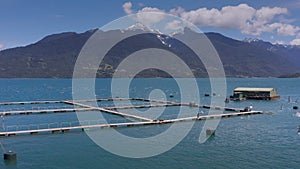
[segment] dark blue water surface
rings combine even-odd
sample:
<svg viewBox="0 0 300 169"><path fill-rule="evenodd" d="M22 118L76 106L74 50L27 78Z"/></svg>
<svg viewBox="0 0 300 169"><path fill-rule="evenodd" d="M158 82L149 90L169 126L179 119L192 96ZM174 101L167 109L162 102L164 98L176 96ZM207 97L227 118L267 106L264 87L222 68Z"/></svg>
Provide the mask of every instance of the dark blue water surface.
<svg viewBox="0 0 300 169"><path fill-rule="evenodd" d="M127 158L118 156L106 151L97 145L83 132L72 132L61 134L44 134L1 137L0 140L6 150L12 150L17 152L17 162L10 164L0 158L0 168L41 169L83 169L106 168L163 168L167 169L188 168L279 168L300 168L300 136L297 128L300 124L300 118L296 116L297 110L292 110L293 106L300 106L296 99L300 99L300 79L227 79L227 96L231 95L234 87L276 87L281 97L278 101L253 101L229 102L226 106L243 108L253 103L255 110L261 110L275 113L249 116L242 116L222 119L216 131L216 135L201 145L198 140L203 121L197 121L187 136L173 149L157 156L146 158ZM54 100L63 100L72 99L72 79L0 79L0 102L11 101ZM17 116L5 117L5 125L8 130L14 130L14 126L31 125L33 130L36 124L53 125L60 125L65 122L65 125L78 121L75 113L63 113L59 114L52 114ZM177 85L173 79L135 79L130 86L130 97L148 97L153 89L159 89L165 92L165 96L173 95L175 101L180 101L180 93ZM115 129L131 136L146 137L155 135L169 127L169 125L150 125L146 126ZM96 97L111 97L110 79L96 79ZM59 106L64 106L68 109L68 105L38 105L0 106L1 111L6 111L20 109L41 109L46 108L50 109ZM210 84L208 79L198 79L202 104L210 104L210 97L204 97L204 93L210 93ZM179 110L175 107L170 107L160 118L175 118L171 113ZM111 115L108 119L114 122L126 122L120 117ZM109 102L102 102L103 105L109 105ZM290 96L292 102L287 102ZM2 155L4 150L0 150Z"/></svg>

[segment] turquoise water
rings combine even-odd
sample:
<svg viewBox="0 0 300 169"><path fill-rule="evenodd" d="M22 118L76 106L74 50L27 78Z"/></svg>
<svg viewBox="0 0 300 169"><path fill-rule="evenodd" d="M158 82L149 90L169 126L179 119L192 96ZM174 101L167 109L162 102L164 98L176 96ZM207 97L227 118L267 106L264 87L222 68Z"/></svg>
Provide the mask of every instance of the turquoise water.
<svg viewBox="0 0 300 169"><path fill-rule="evenodd" d="M231 102L226 106L233 107L244 107L253 104L255 110L261 110L275 112L271 115L267 114L222 119L216 131L216 135L204 143L199 145L199 136L203 122L198 120L192 129L182 142L168 152L150 158L134 159L121 157L110 153L98 146L83 132L71 132L67 134L58 134L50 135L44 134L31 136L27 135L10 137L0 139L6 150L12 150L17 152L17 163L9 164L0 159L0 168L41 169L82 169L107 168L213 168L300 168L300 136L297 128L300 123L300 118L295 116L297 110L293 110L292 107L300 104L293 102L300 98L300 79L227 79L227 96L229 96L234 88L239 86L248 87L275 87L281 96L281 100L271 101L253 101ZM72 83L71 79L0 79L0 101L56 100L72 99ZM180 94L177 86L172 79L136 79L131 86L131 97L147 97L152 90L158 88L166 92L166 96L172 92L176 101ZM71 122L77 120L76 115L69 113L65 114L56 114L21 116L12 116L5 119L7 126L27 124L38 124L50 122ZM142 137L154 135L166 129L168 125L146 126L116 129L120 132L131 135ZM110 97L110 79L98 79L96 85L96 93L98 97ZM204 93L210 93L210 85L208 79L198 79L200 89L201 103L206 104L210 103L210 97L204 97ZM18 107L2 107L0 109L15 109ZM107 117L118 122L119 117ZM288 97L291 97L292 103L288 103ZM175 107L166 111L176 111ZM279 109L283 106L283 110Z"/></svg>

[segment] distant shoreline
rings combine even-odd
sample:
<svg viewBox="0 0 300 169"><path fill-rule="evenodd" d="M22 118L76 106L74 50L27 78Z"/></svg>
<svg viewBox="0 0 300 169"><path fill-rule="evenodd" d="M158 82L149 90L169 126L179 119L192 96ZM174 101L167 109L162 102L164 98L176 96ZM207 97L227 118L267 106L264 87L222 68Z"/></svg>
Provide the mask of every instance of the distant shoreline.
<svg viewBox="0 0 300 169"><path fill-rule="evenodd" d="M280 78L300 78L300 73L296 73L294 74L284 75L277 77Z"/></svg>

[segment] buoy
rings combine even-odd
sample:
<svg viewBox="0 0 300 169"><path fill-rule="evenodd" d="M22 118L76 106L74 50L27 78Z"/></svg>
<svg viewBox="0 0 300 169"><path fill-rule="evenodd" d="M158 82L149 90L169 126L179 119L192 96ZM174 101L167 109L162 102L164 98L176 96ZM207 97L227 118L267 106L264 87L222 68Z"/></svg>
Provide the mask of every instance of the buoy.
<svg viewBox="0 0 300 169"><path fill-rule="evenodd" d="M227 97L225 100L225 103L229 103L229 99Z"/></svg>
<svg viewBox="0 0 300 169"><path fill-rule="evenodd" d="M298 106L293 106L293 109L296 110L298 109Z"/></svg>
<svg viewBox="0 0 300 169"><path fill-rule="evenodd" d="M247 112L251 111L249 107L248 106L246 107L241 111L243 112Z"/></svg>
<svg viewBox="0 0 300 169"><path fill-rule="evenodd" d="M215 130L209 129L206 130L206 134L207 136L211 136L215 135Z"/></svg>
<svg viewBox="0 0 300 169"><path fill-rule="evenodd" d="M11 161L12 161L16 160L17 157L15 152L14 152L10 150L9 151L4 153L4 160Z"/></svg>

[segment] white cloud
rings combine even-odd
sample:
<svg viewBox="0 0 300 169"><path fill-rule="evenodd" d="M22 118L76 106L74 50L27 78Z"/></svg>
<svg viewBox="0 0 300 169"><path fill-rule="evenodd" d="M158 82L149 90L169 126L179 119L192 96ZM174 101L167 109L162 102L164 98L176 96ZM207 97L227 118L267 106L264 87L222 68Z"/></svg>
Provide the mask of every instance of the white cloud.
<svg viewBox="0 0 300 169"><path fill-rule="evenodd" d="M278 44L282 45L286 44L285 41L279 40L277 40L277 42L276 40L274 44Z"/></svg>
<svg viewBox="0 0 300 169"><path fill-rule="evenodd" d="M4 44L0 44L0 50L4 49L5 45L4 47Z"/></svg>
<svg viewBox="0 0 300 169"><path fill-rule="evenodd" d="M291 41L290 44L293 45L300 45L300 39L295 39Z"/></svg>
<svg viewBox="0 0 300 169"><path fill-rule="evenodd" d="M144 24L142 25L150 26L164 19L165 15L163 14L165 13L164 11L157 8L147 7L145 7L137 12L137 20L138 22Z"/></svg>
<svg viewBox="0 0 300 169"><path fill-rule="evenodd" d="M254 35L259 35L264 32L272 32L272 31L280 29L281 26L287 26L287 24L284 24L276 22L272 22L275 16L278 15L285 14L288 12L286 8L275 7L273 8L267 7L263 7L255 11L255 14L251 16L251 18L247 25L241 29L240 29L242 33ZM281 31L277 31L277 33L282 33Z"/></svg>
<svg viewBox="0 0 300 169"><path fill-rule="evenodd" d="M277 34L281 36L295 36L300 29L300 27L289 24L279 23L274 23L266 25L265 24L266 32L271 32L275 30L276 30Z"/></svg>
<svg viewBox="0 0 300 169"><path fill-rule="evenodd" d="M178 8L174 8L169 11L169 13L175 15L179 15L183 13L185 11L184 8L180 7L176 7Z"/></svg>
<svg viewBox="0 0 300 169"><path fill-rule="evenodd" d="M277 31L279 35L286 36L294 36L296 33L297 32L300 30L300 27L291 25L289 24L281 24L280 28L279 26L277 30Z"/></svg>
<svg viewBox="0 0 300 169"><path fill-rule="evenodd" d="M136 19L135 17L136 22L140 23L143 25L147 27L149 27L154 24L164 19L165 15L163 14L166 14L165 11L157 8L151 7L145 7L140 10L136 12ZM135 12L135 11L132 10L132 4L131 2L127 2L122 5L123 9L126 14L131 14ZM143 6L145 5L141 3L138 4L140 7Z"/></svg>
<svg viewBox="0 0 300 169"><path fill-rule="evenodd" d="M281 15L279 16L278 17L279 22L283 23L287 23L291 24L297 20L295 19L286 18L285 16Z"/></svg>
<svg viewBox="0 0 300 169"><path fill-rule="evenodd" d="M244 34L248 34L257 36L263 33L267 32L271 33L275 32L281 36L294 36L300 31L300 27L296 26L292 24L292 19L287 19L283 16L288 14L288 9L280 7L267 7L267 6L257 9L247 4L241 4L234 6L225 6L220 9L212 8L211 9L205 8L199 8L195 10L186 11L183 7L179 7L171 9L168 13L178 16L198 26L208 26L227 29L235 29L239 31ZM154 15L150 13L142 13L145 12L161 12L165 13L165 11L157 8L149 7L145 7L137 12L137 21L142 23L148 26L152 24L156 23L164 19L164 15ZM126 14L134 12L131 9L132 5L131 2L127 2L122 5ZM171 29L175 29L179 26L176 20L171 22L167 23L165 28Z"/></svg>
<svg viewBox="0 0 300 169"><path fill-rule="evenodd" d="M234 28L243 26L247 24L247 21L251 20L251 19L255 12L255 9L251 7L246 4L241 4L237 6L226 6L224 7L220 10L214 8L210 9L204 8L200 8L196 10L189 11L181 13L179 16L199 26L213 26L225 28Z"/></svg>
<svg viewBox="0 0 300 169"><path fill-rule="evenodd" d="M241 30L240 31L245 34L258 35L264 32L270 32L277 28L279 33L283 35L289 35L294 33L283 33L283 29L289 29L295 31L287 24L282 24L282 30L279 30L279 27L269 27L273 20L276 15L287 14L287 9L285 8L276 7L272 8L268 7L263 7L259 9L256 9L246 4L240 4L236 6L225 6L219 10L214 8L210 9L204 8L200 8L196 10L189 11L180 13L178 15L187 20L193 23L198 26L211 26L220 28L235 29ZM178 14L178 10L174 9L169 11L176 11Z"/></svg>
<svg viewBox="0 0 300 169"><path fill-rule="evenodd" d="M132 8L132 3L131 2L127 2L125 3L124 3L122 7L123 7L124 12L127 14L132 14L133 13Z"/></svg>
<svg viewBox="0 0 300 169"><path fill-rule="evenodd" d="M173 20L173 21L166 23L165 28L165 29L174 30L178 30L182 29L181 21L177 20Z"/></svg>
<svg viewBox="0 0 300 169"><path fill-rule="evenodd" d="M288 10L286 8L276 7L272 8L268 7L262 7L261 9L257 10L256 9L255 17L258 22L262 23L266 23L272 20L273 20L273 19L276 15L283 14L287 14Z"/></svg>

